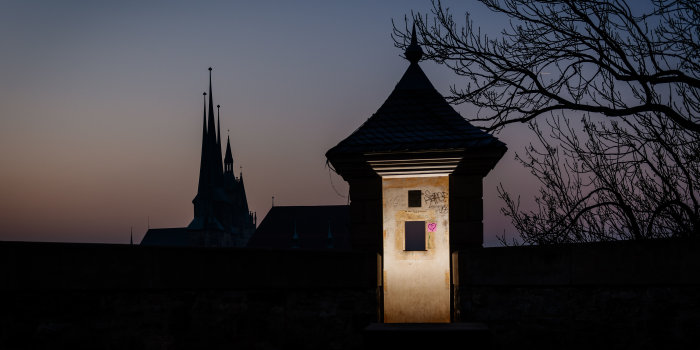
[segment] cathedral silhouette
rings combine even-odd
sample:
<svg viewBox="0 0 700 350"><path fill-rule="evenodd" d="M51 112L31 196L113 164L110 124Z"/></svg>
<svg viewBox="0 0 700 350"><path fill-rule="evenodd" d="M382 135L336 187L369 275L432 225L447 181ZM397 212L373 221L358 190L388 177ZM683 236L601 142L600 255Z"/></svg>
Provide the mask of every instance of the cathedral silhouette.
<svg viewBox="0 0 700 350"><path fill-rule="evenodd" d="M211 69L209 67L209 89L207 105L207 92L204 93L202 139L200 167L197 194L193 200L194 208L194 218L187 227L149 229L141 242L142 245L176 246L241 247L245 246L255 230L257 218L256 214L249 211L244 184L242 170L236 178L233 169L233 159L229 137L227 137L226 151L222 164L220 114L218 112L215 124ZM217 113L221 106L217 105Z"/></svg>

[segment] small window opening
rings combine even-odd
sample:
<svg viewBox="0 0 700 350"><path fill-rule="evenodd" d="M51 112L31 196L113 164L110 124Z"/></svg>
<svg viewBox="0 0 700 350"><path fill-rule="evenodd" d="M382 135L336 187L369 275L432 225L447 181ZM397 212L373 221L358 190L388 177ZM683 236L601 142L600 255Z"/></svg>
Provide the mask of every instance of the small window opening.
<svg viewBox="0 0 700 350"><path fill-rule="evenodd" d="M421 190L409 190L408 193L408 207L421 207Z"/></svg>
<svg viewBox="0 0 700 350"><path fill-rule="evenodd" d="M405 221L405 251L425 251L425 221Z"/></svg>

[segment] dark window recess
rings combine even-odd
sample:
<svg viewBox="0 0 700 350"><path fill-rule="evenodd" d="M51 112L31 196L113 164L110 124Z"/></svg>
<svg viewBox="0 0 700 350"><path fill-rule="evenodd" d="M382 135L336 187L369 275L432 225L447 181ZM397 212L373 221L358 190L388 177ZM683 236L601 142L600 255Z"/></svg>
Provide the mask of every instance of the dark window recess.
<svg viewBox="0 0 700 350"><path fill-rule="evenodd" d="M408 207L421 207L421 190L409 190L408 193Z"/></svg>
<svg viewBox="0 0 700 350"><path fill-rule="evenodd" d="M405 221L405 251L425 251L425 221Z"/></svg>

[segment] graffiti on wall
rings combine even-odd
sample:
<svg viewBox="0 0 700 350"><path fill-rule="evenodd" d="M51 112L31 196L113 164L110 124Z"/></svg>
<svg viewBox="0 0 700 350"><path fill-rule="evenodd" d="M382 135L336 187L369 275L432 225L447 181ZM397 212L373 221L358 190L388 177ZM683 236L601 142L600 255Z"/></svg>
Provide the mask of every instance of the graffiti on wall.
<svg viewBox="0 0 700 350"><path fill-rule="evenodd" d="M441 191L433 192L429 190L423 190L423 199L426 204L429 208L434 209L439 213L448 213L448 208L447 204L448 200L448 192Z"/></svg>

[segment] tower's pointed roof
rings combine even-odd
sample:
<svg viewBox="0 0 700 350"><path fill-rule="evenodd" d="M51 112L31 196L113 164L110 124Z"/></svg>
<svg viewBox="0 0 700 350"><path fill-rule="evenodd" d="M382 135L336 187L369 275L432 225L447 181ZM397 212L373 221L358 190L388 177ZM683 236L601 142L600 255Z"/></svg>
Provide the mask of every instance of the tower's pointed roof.
<svg viewBox="0 0 700 350"><path fill-rule="evenodd" d="M350 158L354 159L352 167L358 167L358 162L366 158L367 154L406 152L456 151L464 154L487 149L496 150L499 159L506 150L505 144L489 134L473 126L462 117L443 97L433 86L428 78L418 64L423 52L417 41L414 27L410 44L405 51L405 57L410 63L406 71L382 106L371 117L349 136L328 151L325 155L342 176L343 168L347 168L348 164L340 165Z"/></svg>

